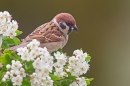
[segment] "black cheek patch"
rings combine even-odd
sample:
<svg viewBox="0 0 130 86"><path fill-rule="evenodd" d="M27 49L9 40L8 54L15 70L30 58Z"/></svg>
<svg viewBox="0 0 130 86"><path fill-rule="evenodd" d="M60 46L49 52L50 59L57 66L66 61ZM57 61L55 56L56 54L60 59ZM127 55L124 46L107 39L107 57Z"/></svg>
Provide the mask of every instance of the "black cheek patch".
<svg viewBox="0 0 130 86"><path fill-rule="evenodd" d="M62 22L59 24L62 29L65 29L66 27Z"/></svg>
<svg viewBox="0 0 130 86"><path fill-rule="evenodd" d="M72 32L71 26L68 31L68 33L69 35L71 31Z"/></svg>

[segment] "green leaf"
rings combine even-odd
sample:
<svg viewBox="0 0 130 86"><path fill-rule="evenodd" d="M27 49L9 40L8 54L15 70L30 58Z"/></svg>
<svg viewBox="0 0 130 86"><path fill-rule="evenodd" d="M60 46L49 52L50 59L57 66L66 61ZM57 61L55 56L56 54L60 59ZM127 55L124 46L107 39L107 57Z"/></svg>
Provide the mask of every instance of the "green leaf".
<svg viewBox="0 0 130 86"><path fill-rule="evenodd" d="M2 82L0 86L9 86L6 82Z"/></svg>
<svg viewBox="0 0 130 86"><path fill-rule="evenodd" d="M58 76L52 75L54 74L49 74L51 78L53 81L59 80L63 79Z"/></svg>
<svg viewBox="0 0 130 86"><path fill-rule="evenodd" d="M58 81L54 81L53 84L53 86L63 86L60 84L62 83Z"/></svg>
<svg viewBox="0 0 130 86"><path fill-rule="evenodd" d="M31 86L29 79L23 79L22 86Z"/></svg>
<svg viewBox="0 0 130 86"><path fill-rule="evenodd" d="M4 50L3 54L4 53L12 53L12 51L10 50Z"/></svg>
<svg viewBox="0 0 130 86"><path fill-rule="evenodd" d="M92 57L88 54L85 60L85 61L90 62L91 58Z"/></svg>
<svg viewBox="0 0 130 86"><path fill-rule="evenodd" d="M87 78L86 81L87 85L90 85L90 82L95 78Z"/></svg>
<svg viewBox="0 0 130 86"><path fill-rule="evenodd" d="M1 81L3 77L5 73L4 73L0 71L0 79Z"/></svg>
<svg viewBox="0 0 130 86"><path fill-rule="evenodd" d="M63 79L61 82L62 86L69 86L73 81L74 80L68 79Z"/></svg>
<svg viewBox="0 0 130 86"><path fill-rule="evenodd" d="M4 37L3 40L3 42L8 43L8 45L13 45L14 43L14 41L9 37Z"/></svg>
<svg viewBox="0 0 130 86"><path fill-rule="evenodd" d="M17 36L23 33L22 31L18 30L14 31L16 32L16 36Z"/></svg>
<svg viewBox="0 0 130 86"><path fill-rule="evenodd" d="M5 41L3 41L2 44L1 48L2 47L4 49L9 48L9 46L7 42Z"/></svg>
<svg viewBox="0 0 130 86"><path fill-rule="evenodd" d="M14 37L13 40L15 45L17 45L21 43L22 42L18 39L20 38Z"/></svg>
<svg viewBox="0 0 130 86"><path fill-rule="evenodd" d="M22 42L16 37L12 38L8 37L3 37L2 48L5 49L10 47L11 46L20 44Z"/></svg>
<svg viewBox="0 0 130 86"><path fill-rule="evenodd" d="M11 59L14 60L21 60L20 56L16 54L16 53L11 50L4 50L4 52L2 53L6 54L10 54Z"/></svg>
<svg viewBox="0 0 130 86"><path fill-rule="evenodd" d="M73 80L77 78L76 76L69 76L64 79L72 79Z"/></svg>
<svg viewBox="0 0 130 86"><path fill-rule="evenodd" d="M12 60L17 60L21 61L21 57L12 51L11 54Z"/></svg>
<svg viewBox="0 0 130 86"><path fill-rule="evenodd" d="M1 58L0 61L5 65L12 63L11 62L11 55L9 54L3 54L0 58Z"/></svg>
<svg viewBox="0 0 130 86"><path fill-rule="evenodd" d="M26 73L31 74L36 70L34 69L32 63L33 65L33 61L28 61L30 62L24 62L25 65L23 66L25 70Z"/></svg>
<svg viewBox="0 0 130 86"><path fill-rule="evenodd" d="M58 52L62 53L62 49L61 48L57 50L60 51Z"/></svg>
<svg viewBox="0 0 130 86"><path fill-rule="evenodd" d="M68 77L65 78L68 79L76 79L77 77L76 76L72 76L70 72L66 72L68 76Z"/></svg>
<svg viewBox="0 0 130 86"><path fill-rule="evenodd" d="M68 86L78 77L74 76L72 76L68 71L67 75L68 73L68 77L67 77L62 80L61 81L62 86Z"/></svg>
<svg viewBox="0 0 130 86"><path fill-rule="evenodd" d="M13 86L12 83L12 81L10 80L7 81L8 86Z"/></svg>
<svg viewBox="0 0 130 86"><path fill-rule="evenodd" d="M0 63L1 61L4 65L9 64L11 64L11 61L14 60L19 60L20 61L21 60L20 56L17 55L17 54L10 50L4 50L3 54L4 53L1 57L0 55Z"/></svg>

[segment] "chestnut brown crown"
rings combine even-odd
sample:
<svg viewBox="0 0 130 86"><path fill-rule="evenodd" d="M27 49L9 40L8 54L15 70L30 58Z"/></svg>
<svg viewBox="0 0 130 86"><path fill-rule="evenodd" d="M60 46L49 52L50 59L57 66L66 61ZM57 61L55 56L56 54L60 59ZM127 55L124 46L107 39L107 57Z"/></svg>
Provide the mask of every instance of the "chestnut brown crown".
<svg viewBox="0 0 130 86"><path fill-rule="evenodd" d="M67 13L59 13L61 14L57 14L55 17L58 23L62 22L62 21L72 24L72 25L76 25L76 22L74 18L71 14Z"/></svg>
<svg viewBox="0 0 130 86"><path fill-rule="evenodd" d="M76 30L77 32L78 29L76 25L76 22L74 18L71 14L67 13L62 13L58 14L53 18L57 20L56 21L59 25L61 28L61 29L65 31L66 29L67 34L68 34L74 30ZM66 25L67 26L69 27L68 31L67 29Z"/></svg>

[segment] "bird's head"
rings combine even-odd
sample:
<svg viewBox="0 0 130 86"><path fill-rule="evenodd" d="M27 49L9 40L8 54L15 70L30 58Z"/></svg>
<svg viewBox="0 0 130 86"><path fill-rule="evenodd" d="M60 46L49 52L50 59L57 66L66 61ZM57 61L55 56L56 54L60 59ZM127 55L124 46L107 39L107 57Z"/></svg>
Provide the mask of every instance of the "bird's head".
<svg viewBox="0 0 130 86"><path fill-rule="evenodd" d="M76 22L74 18L71 14L67 13L59 13L61 14L57 14L54 18L53 20L59 27L64 34L68 34L74 30L76 30L77 32L78 29L76 25Z"/></svg>

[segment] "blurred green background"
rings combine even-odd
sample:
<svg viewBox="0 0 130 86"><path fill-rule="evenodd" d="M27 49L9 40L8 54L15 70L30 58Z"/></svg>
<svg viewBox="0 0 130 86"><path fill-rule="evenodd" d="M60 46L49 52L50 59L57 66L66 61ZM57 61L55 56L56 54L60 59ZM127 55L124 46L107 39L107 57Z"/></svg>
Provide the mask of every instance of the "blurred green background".
<svg viewBox="0 0 130 86"><path fill-rule="evenodd" d="M18 37L23 38L27 36L27 34L31 33L36 27L44 23L49 21L57 14L63 12L67 12L71 14L75 17L79 30L78 32L74 32L70 34L69 41L65 47L64 46L63 51L68 53L70 55L72 54L73 50L81 48L92 56L92 59L90 63L90 69L86 75L86 76L95 78L93 80L90 86L130 86L130 66L129 68L130 62L130 0L0 0L0 11L9 11L15 21L16 19L19 24L19 29L23 31L24 33L20 36Z"/></svg>

